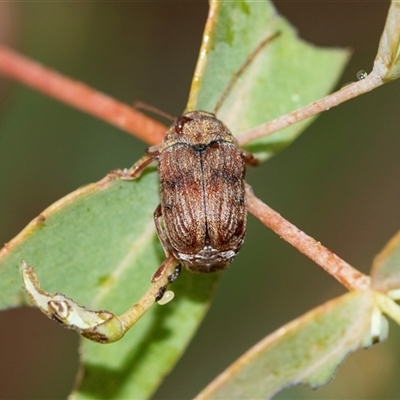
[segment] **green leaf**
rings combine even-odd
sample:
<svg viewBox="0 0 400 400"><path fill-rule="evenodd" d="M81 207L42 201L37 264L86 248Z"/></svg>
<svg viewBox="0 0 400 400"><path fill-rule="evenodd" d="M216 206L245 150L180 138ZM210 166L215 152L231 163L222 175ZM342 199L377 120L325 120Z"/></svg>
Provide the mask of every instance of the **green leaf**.
<svg viewBox="0 0 400 400"><path fill-rule="evenodd" d="M391 239L382 250L375 258L372 266L371 273L372 287L379 291L386 292L400 289L400 231L391 238Z"/></svg>
<svg viewBox="0 0 400 400"><path fill-rule="evenodd" d="M218 114L218 118L222 120L236 136L254 127L299 108L327 94L337 81L348 57L348 52L340 49L319 48L298 38L295 30L285 19L278 15L271 2L237 1L233 2L210 2L210 15L212 19L206 26L203 42L188 104L188 109L202 109L211 112L231 79L262 40L278 32L279 36L268 43L239 78ZM260 159L266 159L292 142L313 120L309 119L272 135L247 144L245 147Z"/></svg>
<svg viewBox="0 0 400 400"><path fill-rule="evenodd" d="M372 345L377 338L371 334L371 319L374 309L374 296L372 291L349 293L326 303L284 326L258 343L236 361L195 398L199 400L206 399L221 399L270 398L287 386L303 383L315 388L326 383L332 379L336 370L339 365L349 353L359 348ZM378 313L380 325L376 333L381 341L387 336L387 321Z"/></svg>
<svg viewBox="0 0 400 400"><path fill-rule="evenodd" d="M49 290L62 290L72 296L79 302L88 306L92 304L95 292L111 287L108 280L116 266L127 257L139 259L145 254L149 264L158 265L161 255L150 249L155 241L151 215L157 203L156 175L154 171L145 175L135 183L106 178L97 184L92 184L80 189L55 203L34 220L15 238L2 249L1 254L0 283L2 287L0 293L0 307L20 305L21 279L18 268L19 261L23 259L35 266L41 283ZM138 273L144 274L141 268Z"/></svg>

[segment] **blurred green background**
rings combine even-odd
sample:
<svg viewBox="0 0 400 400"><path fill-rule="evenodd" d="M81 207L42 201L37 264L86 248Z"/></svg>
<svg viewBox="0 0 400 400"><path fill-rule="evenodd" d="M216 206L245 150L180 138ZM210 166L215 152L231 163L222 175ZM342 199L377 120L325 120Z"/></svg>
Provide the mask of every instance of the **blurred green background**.
<svg viewBox="0 0 400 400"><path fill-rule="evenodd" d="M374 256L400 226L400 131L400 82L395 82L325 113L287 149L257 169L248 171L248 178L257 195L291 221L361 270L367 272ZM0 41L66 75L82 81L128 104L139 99L177 116L184 109L208 8L206 1L170 2L55 2L0 2ZM128 167L143 154L146 145L116 129L20 85L0 78L0 243L7 242L41 211L56 200L80 186L98 180L114 168ZM156 399L190 399L220 371L257 341L283 324L327 300L344 293L344 289L323 271L250 217L246 243L232 267L225 272L209 313L186 353L155 395ZM78 338L75 334L56 325L34 309L27 308L0 312L0 399L48 399L65 398L71 389L78 364ZM338 87L354 79L358 70L370 71L389 2L278 2L276 6L298 29L301 37L319 45L351 47L354 54ZM348 358L331 384L316 391L301 387L291 388L277 396L281 399L371 399L398 398L400 394L400 327L391 324L389 340L366 351L359 351Z"/></svg>

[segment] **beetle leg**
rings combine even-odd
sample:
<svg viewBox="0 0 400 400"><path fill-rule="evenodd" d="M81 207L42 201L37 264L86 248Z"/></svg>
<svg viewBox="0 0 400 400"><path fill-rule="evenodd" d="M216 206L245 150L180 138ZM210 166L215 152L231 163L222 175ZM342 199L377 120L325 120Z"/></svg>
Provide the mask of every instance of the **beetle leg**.
<svg viewBox="0 0 400 400"><path fill-rule="evenodd" d="M124 180L131 180L139 178L142 173L149 164L158 158L159 150L158 146L153 146L147 149L147 153L143 156L129 169L118 169L111 172L112 175L115 175Z"/></svg>
<svg viewBox="0 0 400 400"><path fill-rule="evenodd" d="M153 275L151 281L153 283L157 282L160 278L164 276L166 270L168 270L170 259L176 259L172 256L170 256L166 258L166 259L156 271ZM171 283L176 280L179 276L181 271L181 266L179 263L175 268L174 272L172 274L168 275L168 282Z"/></svg>
<svg viewBox="0 0 400 400"><path fill-rule="evenodd" d="M259 165L259 161L250 153L246 151L242 150L241 154L244 161L245 161L246 165L254 166L258 166Z"/></svg>
<svg viewBox="0 0 400 400"><path fill-rule="evenodd" d="M123 180L133 180L139 178L141 174L148 165L154 160L153 156L146 155L142 157L129 169L117 169L110 172L110 175L114 175Z"/></svg>
<svg viewBox="0 0 400 400"><path fill-rule="evenodd" d="M155 160L158 155L156 156L152 154L146 154L140 158L129 170L130 176L131 174L131 179L134 179L139 178L142 173L145 169L151 162Z"/></svg>
<svg viewBox="0 0 400 400"><path fill-rule="evenodd" d="M154 221L159 239L166 255L166 260L170 259L171 257L174 258L170 250L171 247L159 220L162 215L161 203L159 204L154 212ZM158 281L163 275L168 266L168 263L164 262L156 271L153 275L151 281L153 283ZM176 279L180 272L180 264L177 268L173 274L169 276L169 281L171 282Z"/></svg>
<svg viewBox="0 0 400 400"><path fill-rule="evenodd" d="M154 221L158 236L163 248L166 255L166 257L168 257L170 253L170 246L168 240L162 227L159 220L162 215L162 213L161 204L159 204L154 212L153 217L154 215Z"/></svg>

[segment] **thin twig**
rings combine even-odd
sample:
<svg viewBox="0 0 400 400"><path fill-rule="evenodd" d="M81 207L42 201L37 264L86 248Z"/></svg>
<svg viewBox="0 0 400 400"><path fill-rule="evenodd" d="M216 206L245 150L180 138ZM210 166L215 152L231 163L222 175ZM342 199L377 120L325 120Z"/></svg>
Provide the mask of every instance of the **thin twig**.
<svg viewBox="0 0 400 400"><path fill-rule="evenodd" d="M117 127L143 140L149 144L154 145L161 142L167 129L164 125L127 105L91 88L84 84L66 77L36 62L34 62L3 46L0 46L0 73L8 77L23 83L43 93L89 114L104 120Z"/></svg>
<svg viewBox="0 0 400 400"><path fill-rule="evenodd" d="M312 103L299 109L254 128L242 134L237 137L240 145L243 145L258 138L267 136L273 133L303 120L327 110L355 97L368 92L380 86L384 83L379 75L374 70L364 79L345 86L339 90Z"/></svg>
<svg viewBox="0 0 400 400"><path fill-rule="evenodd" d="M264 203L254 195L250 186L246 184L247 202L247 209L251 213L265 225L294 247L299 251L311 259L336 279L349 290L366 290L370 288L370 278L357 270L339 257L320 243L300 230Z"/></svg>

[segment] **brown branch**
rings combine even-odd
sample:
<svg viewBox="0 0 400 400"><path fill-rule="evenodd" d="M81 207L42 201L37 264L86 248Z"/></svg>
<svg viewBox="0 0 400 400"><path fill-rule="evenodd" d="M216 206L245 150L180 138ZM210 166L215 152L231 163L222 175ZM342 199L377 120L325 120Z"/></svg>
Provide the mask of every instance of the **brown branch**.
<svg viewBox="0 0 400 400"><path fill-rule="evenodd" d="M81 82L70 79L27 58L3 46L0 46L0 73L10 78L14 79L43 93L89 114L104 120L117 127L139 138L152 145L158 144L162 141L167 128L162 124L127 105L89 87Z"/></svg>
<svg viewBox="0 0 400 400"><path fill-rule="evenodd" d="M313 238L309 236L285 219L279 214L264 203L254 195L250 186L246 184L247 202L248 211L261 221L264 225L271 229L283 239L312 260L335 278L349 290L366 290L370 288L370 278L357 270Z"/></svg>

